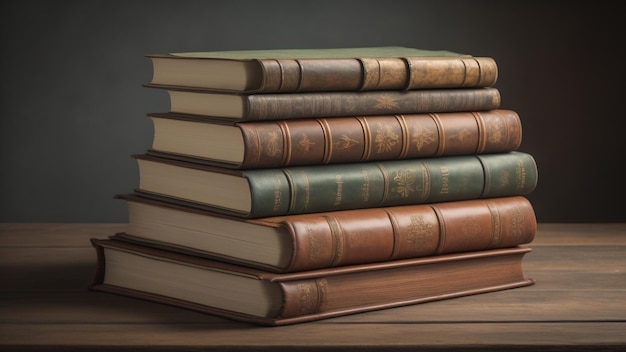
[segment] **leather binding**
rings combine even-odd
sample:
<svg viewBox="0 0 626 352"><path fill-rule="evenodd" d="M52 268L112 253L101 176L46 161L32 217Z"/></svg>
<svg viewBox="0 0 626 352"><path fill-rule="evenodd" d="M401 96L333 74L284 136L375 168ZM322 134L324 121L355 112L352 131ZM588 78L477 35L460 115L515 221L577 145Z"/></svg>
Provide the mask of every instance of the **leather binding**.
<svg viewBox="0 0 626 352"><path fill-rule="evenodd" d="M268 326L287 325L377 310L533 285L534 279L524 277L522 270L522 257L532 250L527 247L517 247L474 252L443 255L431 257L351 266L284 274L278 274L158 249L112 240L91 239L91 243L96 248L99 268L89 288L91 290L112 293L184 308L239 321ZM216 308L209 304L203 304L105 283L106 259L105 247L110 247L144 256L182 263L200 268L239 273L280 286L282 291L282 306L274 316L257 316ZM436 279L445 276L447 280L441 281Z"/></svg>
<svg viewBox="0 0 626 352"><path fill-rule="evenodd" d="M354 210L250 219L243 219L201 209L182 202L178 204L131 193L116 195L117 199L206 216L209 223L213 217L245 222L261 226L284 229L293 249L289 260L282 268L246 261L241 258L229 257L217 252L200 250L178 245L173 241L169 243L147 239L132 233L117 233L115 238L169 249L276 272L291 272L384 261L414 258L461 252L509 247L531 243L535 238L537 223L532 205L525 197L520 196L428 204Z"/></svg>

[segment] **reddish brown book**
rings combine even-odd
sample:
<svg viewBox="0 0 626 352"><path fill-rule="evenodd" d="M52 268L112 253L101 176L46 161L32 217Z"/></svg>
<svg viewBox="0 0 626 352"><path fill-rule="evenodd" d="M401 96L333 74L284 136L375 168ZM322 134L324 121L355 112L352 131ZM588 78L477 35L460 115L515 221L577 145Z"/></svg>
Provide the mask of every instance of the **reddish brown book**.
<svg viewBox="0 0 626 352"><path fill-rule="evenodd" d="M417 259L401 260L284 274L278 274L174 252L113 240L91 239L97 253L97 269L91 289L143 299L207 313L239 321L272 326L298 323L357 313L520 287L533 284L534 280L524 277L521 259L532 249L520 247L426 257Z"/></svg>
<svg viewBox="0 0 626 352"><path fill-rule="evenodd" d="M154 139L149 154L178 158L199 158L219 166L246 169L279 167L293 165L330 164L382 160L409 159L453 155L495 153L517 150L522 141L522 128L519 114L510 110L488 110L490 111L342 117L245 122L230 124L222 124L205 118L163 113L149 114L154 127Z"/></svg>
<svg viewBox="0 0 626 352"><path fill-rule="evenodd" d="M530 243L534 240L537 225L533 207L525 197L505 197L429 204L341 211L263 218L254 220L229 217L195 208L147 198L132 194L116 195L128 203L129 224L125 233L116 234L115 238L253 267L275 272L291 272L374 262L422 257L450 253L509 247Z"/></svg>
<svg viewBox="0 0 626 352"><path fill-rule="evenodd" d="M150 84L156 86L184 87L241 92L261 92L266 93L308 91L356 91L379 90L405 90L431 88L482 87L495 85L498 75L498 68L494 59L489 57L478 57L446 51L427 50L402 47L370 47L366 48L295 49L170 53L146 55L153 63L153 76Z"/></svg>

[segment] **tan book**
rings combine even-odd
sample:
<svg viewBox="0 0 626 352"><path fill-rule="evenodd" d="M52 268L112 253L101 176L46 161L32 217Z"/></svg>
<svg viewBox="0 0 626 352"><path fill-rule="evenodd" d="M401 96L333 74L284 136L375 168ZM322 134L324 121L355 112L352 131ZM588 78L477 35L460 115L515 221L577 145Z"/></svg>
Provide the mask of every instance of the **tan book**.
<svg viewBox="0 0 626 352"><path fill-rule="evenodd" d="M329 164L383 160L409 159L453 155L496 153L516 150L522 142L522 127L519 115L512 110L488 110L490 111L364 116L291 119L285 120L242 122L231 124L219 123L212 119L167 113L154 113L148 115L153 123L154 133L150 154L176 158L199 158L219 166L243 169L268 168L296 165Z"/></svg>
<svg viewBox="0 0 626 352"><path fill-rule="evenodd" d="M149 85L165 87L182 87L241 92L256 92L273 93L277 92L398 90L494 86L498 76L498 68L494 59L489 57L479 57L442 50L427 50L403 47L367 47L361 48L256 50L166 53L145 55L151 60L154 72Z"/></svg>
<svg viewBox="0 0 626 352"><path fill-rule="evenodd" d="M123 194L115 197L127 201L129 222L125 232L116 234L114 238L276 272L291 272L374 262L422 257L451 253L509 247L530 243L535 239L537 224L532 204L524 197L520 196L380 208L341 211L251 219L226 216L192 207L142 197L136 194Z"/></svg>
<svg viewBox="0 0 626 352"><path fill-rule="evenodd" d="M533 280L525 277L522 268L522 258L532 249L520 247L434 256L416 259L400 260L283 274L272 273L189 255L113 240L91 239L97 253L97 270L90 289L138 298L207 313L239 321L271 326L291 324L457 297L533 285Z"/></svg>

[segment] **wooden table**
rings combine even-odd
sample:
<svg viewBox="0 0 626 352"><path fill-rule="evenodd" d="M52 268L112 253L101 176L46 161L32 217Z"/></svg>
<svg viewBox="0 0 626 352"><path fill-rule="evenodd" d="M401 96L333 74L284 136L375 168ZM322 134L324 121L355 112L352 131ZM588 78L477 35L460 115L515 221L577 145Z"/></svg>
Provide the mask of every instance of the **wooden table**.
<svg viewBox="0 0 626 352"><path fill-rule="evenodd" d="M478 350L482 351L523 350L573 351L578 350L626 350L626 224L540 224L536 240L530 245L534 250L525 257L525 273L538 282L533 286L497 292L282 327L258 327L159 304L87 290L95 267L95 252L88 241L90 237L103 238L124 228L125 224L32 224L0 223L0 350L15 351L57 350L132 351L290 350L307 351L326 349L359 351L397 350Z"/></svg>

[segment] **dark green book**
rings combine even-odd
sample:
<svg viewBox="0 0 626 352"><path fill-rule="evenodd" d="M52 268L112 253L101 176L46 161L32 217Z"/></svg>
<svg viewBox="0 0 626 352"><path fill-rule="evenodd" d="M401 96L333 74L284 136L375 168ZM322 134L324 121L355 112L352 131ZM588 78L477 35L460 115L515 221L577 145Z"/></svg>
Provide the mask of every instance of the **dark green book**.
<svg viewBox="0 0 626 352"><path fill-rule="evenodd" d="M145 196L209 209L220 213L250 218L340 210L380 207L520 195L528 194L536 188L538 173L534 158L529 154L521 152L504 153L342 164L301 166L267 169L233 170L186 161L143 154L134 156L138 163L140 180L137 193Z"/></svg>

